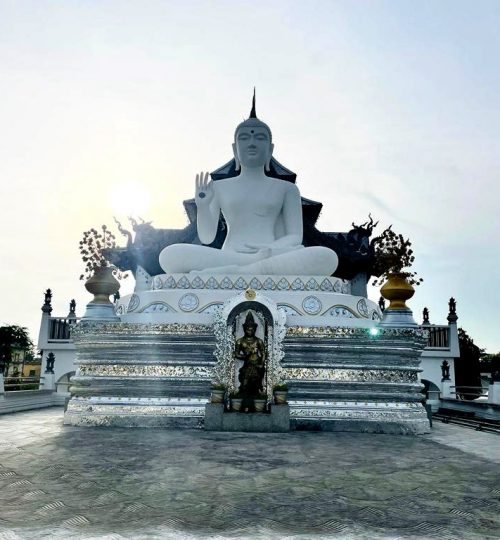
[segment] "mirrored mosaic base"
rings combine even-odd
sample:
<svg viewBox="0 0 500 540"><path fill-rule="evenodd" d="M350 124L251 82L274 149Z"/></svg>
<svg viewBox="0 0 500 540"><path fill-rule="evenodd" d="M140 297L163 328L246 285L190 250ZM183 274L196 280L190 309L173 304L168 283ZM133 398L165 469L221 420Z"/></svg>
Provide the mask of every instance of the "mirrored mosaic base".
<svg viewBox="0 0 500 540"><path fill-rule="evenodd" d="M77 353L76 370L70 389L72 395L65 414L65 424L96 426L198 428L203 427L205 404L209 401L211 381L216 360L214 356L215 340L212 327L203 325L110 323L84 322L73 333ZM420 354L426 342L420 329L382 329L374 336L369 329L329 327L290 327L284 341L284 357L282 365L289 388L288 396L292 429L416 434L429 432L429 425L425 410L421 404L421 385L418 381Z"/></svg>
<svg viewBox="0 0 500 540"><path fill-rule="evenodd" d="M170 274L154 276L148 289L137 290L132 294L121 297L116 305L116 312L122 322L167 324L180 323L212 324L215 313L228 299L248 289L263 293L273 301L285 312L288 326L319 325L361 327L370 327L381 320L382 314L378 305L367 298L351 294L351 285L349 281L327 276L293 276L182 274Z"/></svg>

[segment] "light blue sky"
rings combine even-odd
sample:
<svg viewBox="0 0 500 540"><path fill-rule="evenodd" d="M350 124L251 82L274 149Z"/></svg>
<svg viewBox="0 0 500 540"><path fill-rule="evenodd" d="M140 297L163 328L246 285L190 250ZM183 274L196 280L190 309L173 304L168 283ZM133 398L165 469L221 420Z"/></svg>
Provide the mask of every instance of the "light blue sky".
<svg viewBox="0 0 500 540"><path fill-rule="evenodd" d="M499 292L500 110L500 5L499 1L315 1L192 2L140 1L0 1L0 162L1 288L0 323L24 324L37 333L44 288L54 289L54 314L66 315L69 299L76 298L80 315L89 297L78 278L82 267L77 248L82 231L102 223L112 224L112 214L125 218L111 203L110 196L123 183L138 183L151 195L151 204L144 216L159 227L181 227L186 223L181 201L192 196L195 172L215 168L229 159L234 126L248 114L252 86L257 85L259 115L272 126L277 159L296 172L302 195L325 203L319 226L324 230L347 230L353 220L360 224L371 211L381 222L412 238L416 257L415 268L426 280L410 303L418 319L424 304L430 308L432 323L445 322L448 297L457 297L459 322L481 346L492 352L500 350Z"/></svg>

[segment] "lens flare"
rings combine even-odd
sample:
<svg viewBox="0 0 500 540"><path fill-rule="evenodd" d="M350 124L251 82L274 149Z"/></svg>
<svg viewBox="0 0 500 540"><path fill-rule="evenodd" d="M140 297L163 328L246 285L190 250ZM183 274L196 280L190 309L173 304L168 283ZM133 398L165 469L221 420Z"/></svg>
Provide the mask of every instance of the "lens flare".
<svg viewBox="0 0 500 540"><path fill-rule="evenodd" d="M114 212L120 215L142 216L150 208L150 196L147 190L140 184L136 182L127 182L113 187L110 191L110 200L111 206Z"/></svg>

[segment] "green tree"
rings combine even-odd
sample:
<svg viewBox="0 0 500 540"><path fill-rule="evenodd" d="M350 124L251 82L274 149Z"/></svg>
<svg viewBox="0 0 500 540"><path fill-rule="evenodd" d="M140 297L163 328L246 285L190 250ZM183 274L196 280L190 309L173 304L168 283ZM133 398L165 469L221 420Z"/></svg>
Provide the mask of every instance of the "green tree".
<svg viewBox="0 0 500 540"><path fill-rule="evenodd" d="M465 330L459 327L458 333L460 357L455 360L455 380L457 396L459 399L470 400L474 400L482 394L480 371L480 357L484 354L484 350L477 346Z"/></svg>
<svg viewBox="0 0 500 540"><path fill-rule="evenodd" d="M485 354L480 360L480 368L482 373L493 373L500 370L500 352L493 354Z"/></svg>
<svg viewBox="0 0 500 540"><path fill-rule="evenodd" d="M14 349L19 349L23 350L28 354L33 354L33 343L26 328L15 325L6 325L4 326L0 326L0 374L7 370L12 360L12 356Z"/></svg>

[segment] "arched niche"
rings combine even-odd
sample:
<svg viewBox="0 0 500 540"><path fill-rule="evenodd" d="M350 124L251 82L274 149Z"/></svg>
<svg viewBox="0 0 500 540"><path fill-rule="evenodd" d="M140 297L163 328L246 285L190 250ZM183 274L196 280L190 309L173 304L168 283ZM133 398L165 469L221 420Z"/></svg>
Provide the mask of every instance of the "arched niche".
<svg viewBox="0 0 500 540"><path fill-rule="evenodd" d="M265 367L264 390L269 400L272 400L272 387L283 382L281 362L283 355L282 342L286 332L286 316L283 310L278 309L277 304L261 293L251 290L247 290L227 300L221 307L214 317L214 327L216 339L216 351L217 363L214 370L214 382L225 385L230 393L237 391L239 386L238 373L241 366L239 360L235 359L234 354L236 340L243 335L242 325L249 311L252 313L257 324L256 336L264 341L266 354Z"/></svg>

